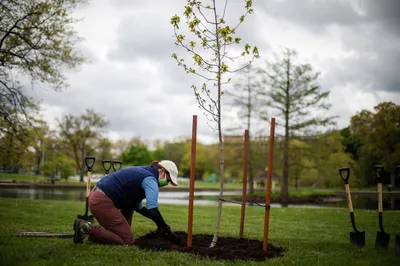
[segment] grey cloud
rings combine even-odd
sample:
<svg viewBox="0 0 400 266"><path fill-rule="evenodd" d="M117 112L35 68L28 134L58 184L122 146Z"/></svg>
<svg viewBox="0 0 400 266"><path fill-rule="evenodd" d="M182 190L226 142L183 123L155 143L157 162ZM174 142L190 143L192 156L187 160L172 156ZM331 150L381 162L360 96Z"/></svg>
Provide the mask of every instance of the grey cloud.
<svg viewBox="0 0 400 266"><path fill-rule="evenodd" d="M310 0L296 1L292 0L280 1L267 1L257 2L260 8L267 16L286 21L307 30L317 38L326 34L327 26L335 26L338 30L343 49L351 56L325 64L326 68L322 70L324 77L322 82L327 88L350 82L358 84L363 90L396 92L400 92L400 78L397 74L400 64L400 1L394 0L384 0L380 1L368 0L361 1L357 0L332 0L320 1Z"/></svg>
<svg viewBox="0 0 400 266"><path fill-rule="evenodd" d="M400 77L397 72L400 68L400 40L399 36L394 35L389 32L385 32L381 25L372 26L366 25L349 28L342 28L342 40L344 47L347 51L353 51L354 55L343 59L332 65L324 79L326 83L333 85L336 83L357 82L362 89L366 90L396 92L400 92Z"/></svg>
<svg viewBox="0 0 400 266"><path fill-rule="evenodd" d="M81 50L90 60L82 65L77 71L67 72L71 86L62 92L54 92L50 90L35 90L36 98L43 98L46 105L61 107L66 113L81 114L87 108L92 108L110 121L109 129L125 138L139 136L143 139L171 139L181 136L190 136L192 115L198 114L198 137L216 140L215 132L208 125L202 110L198 107L190 85L194 84L200 87L204 80L185 73L170 56L174 52L190 60L189 53L174 46L173 29L169 22L171 15L182 13L185 1L167 0L163 1L97 0L91 2L88 8L110 9L109 22L113 25L119 24L116 33L117 39L112 38L102 43L100 51L109 51L105 59L102 53L94 55L89 45ZM359 92L367 93L370 101L372 91L400 91L398 72L400 59L398 28L396 22L398 18L396 6L384 5L385 1L376 1L382 5L368 6L375 3L370 1L361 1L365 6L358 5L357 1L337 0L269 1L254 1L255 14L250 16L237 32L239 37L243 37L243 42L258 46L262 56L269 56L271 48L281 45L285 38L272 40L268 34L275 31L264 22L273 17L275 25L282 24L282 29L293 32L300 27L303 32L297 36L307 37L290 40L293 44L292 48L296 49L296 44L302 43L301 47L315 40L319 43L323 40L333 40L341 45L336 51L339 55L343 51L353 54L349 57L333 57L325 52L312 52L311 64L320 63L322 73L321 84L323 88L340 90L341 86L351 83L347 88L358 88L353 85L359 85ZM336 90L332 110L343 117L340 122L346 125L346 116L353 113L356 108L352 105L342 108L340 98L346 93ZM229 1L228 12L230 19L235 20L243 12L243 1ZM88 23L96 28L98 18L93 16ZM334 36L327 30L327 26L334 26L337 30ZM230 119L225 119L224 128L232 127ZM357 97L350 97L346 100L350 102ZM223 116L232 112L225 110ZM96 42L88 42L84 45L92 44Z"/></svg>
<svg viewBox="0 0 400 266"><path fill-rule="evenodd" d="M301 0L303 1L289 0L280 1L272 0L264 0L266 1L256 2L259 8L270 16L278 19L282 19L290 21L296 24L305 25L308 27L316 29L323 29L323 27L330 24L347 25L352 25L366 22L377 21L381 21L390 25L400 22L400 1L396 0L383 0L379 1L373 0L322 0L318 1L314 0Z"/></svg>
<svg viewBox="0 0 400 266"><path fill-rule="evenodd" d="M117 47L109 52L109 59L116 61L133 61L142 58L150 58L154 60L165 60L170 58L171 52L174 48L173 29L169 24L168 21L160 23L151 23L154 19L158 19L160 13L156 12L150 13L138 13L122 20L118 29L118 36Z"/></svg>
<svg viewBox="0 0 400 266"><path fill-rule="evenodd" d="M356 13L349 0L328 0L324 1L306 0L301 1L291 0L278 1L274 0L258 1L257 3L258 10L264 12L273 18L287 20L292 22L295 24L301 24L309 27L316 28L332 23L345 24L350 24L357 23L362 17Z"/></svg>

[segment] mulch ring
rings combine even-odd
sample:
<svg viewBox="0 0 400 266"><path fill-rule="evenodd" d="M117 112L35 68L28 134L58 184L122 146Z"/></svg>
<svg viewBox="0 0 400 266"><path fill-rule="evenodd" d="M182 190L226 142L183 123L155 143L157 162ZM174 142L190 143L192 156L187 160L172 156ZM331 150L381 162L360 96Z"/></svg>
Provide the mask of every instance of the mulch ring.
<svg viewBox="0 0 400 266"><path fill-rule="evenodd" d="M224 260L264 261L270 258L282 256L283 249L269 244L267 253L263 251L263 242L261 241L219 236L216 246L212 248L209 248L213 235L197 234L199 235L192 235L192 248L187 247L187 232L175 232L179 243L174 243L157 236L155 232L152 232L137 239L136 240L135 244L138 248L155 251L174 251L194 254L211 259Z"/></svg>

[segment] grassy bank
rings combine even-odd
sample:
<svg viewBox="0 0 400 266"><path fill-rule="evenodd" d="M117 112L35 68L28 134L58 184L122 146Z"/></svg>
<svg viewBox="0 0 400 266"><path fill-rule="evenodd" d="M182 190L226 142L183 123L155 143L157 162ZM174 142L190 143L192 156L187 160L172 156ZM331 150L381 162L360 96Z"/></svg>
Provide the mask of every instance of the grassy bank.
<svg viewBox="0 0 400 266"><path fill-rule="evenodd" d="M77 214L83 214L84 202L74 202L8 199L0 199L0 265L110 265L114 264L123 265L263 265L266 263L244 262L223 262L202 259L194 255L166 252L150 252L141 250L135 247L121 247L94 245L95 244L74 245L71 239L39 239L12 237L10 235L18 231L35 231L72 232L72 223ZM384 211L385 229L392 234L389 250L376 251L374 247L376 232L378 228L376 211L356 211L356 220L360 229L366 231L366 247L362 249L349 244L350 227L348 209L333 209L277 208L271 210L270 229L270 243L284 247L287 251L282 258L269 260L267 265L399 265L400 257L396 257L394 251L394 233L400 234L400 212ZM212 234L215 225L216 207L195 206L193 234ZM259 207L248 207L246 213L245 238L262 240L264 209ZM174 231L187 231L187 206L164 205L159 207ZM224 207L220 232L224 236L238 237L240 216L240 207ZM137 238L155 229L153 223L139 215L135 215L132 229Z"/></svg>

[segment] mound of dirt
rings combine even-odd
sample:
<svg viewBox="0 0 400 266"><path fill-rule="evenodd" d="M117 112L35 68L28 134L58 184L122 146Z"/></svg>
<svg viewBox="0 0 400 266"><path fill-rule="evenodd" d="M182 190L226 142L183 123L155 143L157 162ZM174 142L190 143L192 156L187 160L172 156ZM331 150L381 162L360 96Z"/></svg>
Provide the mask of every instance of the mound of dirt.
<svg viewBox="0 0 400 266"><path fill-rule="evenodd" d="M154 232L148 234L136 239L135 245L139 248L156 251L175 251L196 254L202 257L219 260L241 260L264 261L270 258L278 257L282 255L283 249L269 244L267 253L263 251L263 242L255 240L243 239L228 237L219 237L216 247L209 248L213 236L204 234L192 235L192 247L188 248L187 245L187 232L174 232L177 236L177 241L171 242L160 237Z"/></svg>

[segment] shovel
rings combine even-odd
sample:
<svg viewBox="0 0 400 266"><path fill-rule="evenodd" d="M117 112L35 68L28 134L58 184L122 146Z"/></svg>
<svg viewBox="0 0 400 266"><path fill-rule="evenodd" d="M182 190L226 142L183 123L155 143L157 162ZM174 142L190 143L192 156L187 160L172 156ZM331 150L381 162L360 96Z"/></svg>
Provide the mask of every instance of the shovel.
<svg viewBox="0 0 400 266"><path fill-rule="evenodd" d="M108 175L112 165L112 161L110 160L103 160L102 163L103 168L105 171L105 175Z"/></svg>
<svg viewBox="0 0 400 266"><path fill-rule="evenodd" d="M112 164L112 166L115 172L116 171L118 170L121 169L122 165L122 162L118 160L114 160Z"/></svg>
<svg viewBox="0 0 400 266"><path fill-rule="evenodd" d="M78 215L77 218L80 219L90 222L92 224L94 223L94 219L93 215L88 216L88 197L90 192L90 188L91 184L90 185L91 178L91 174L92 168L95 162L95 157L91 156L86 156L85 159L85 163L88 169L87 179L86 190L86 199L85 214L83 215Z"/></svg>
<svg viewBox="0 0 400 266"><path fill-rule="evenodd" d="M390 239L390 234L387 234L384 230L383 225L383 221L382 208L383 210L382 203L382 182L381 173L382 175L384 169L383 166L377 165L373 168L375 168L375 172L378 186L378 203L379 223L380 231L377 232L377 234L375 244L375 248L378 249L384 249L388 248L389 243Z"/></svg>
<svg viewBox="0 0 400 266"><path fill-rule="evenodd" d="M341 177L344 182L347 199L348 206L350 214L351 221L354 231L355 232L350 232L350 243L357 246L364 247L365 245L365 232L361 232L357 230L355 223L355 219L353 209L349 184L348 185L348 180L350 176L350 170L347 166L347 168L341 168L339 169L339 173ZM344 172L346 172L346 176L344 176Z"/></svg>

